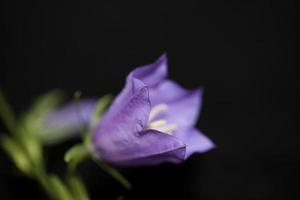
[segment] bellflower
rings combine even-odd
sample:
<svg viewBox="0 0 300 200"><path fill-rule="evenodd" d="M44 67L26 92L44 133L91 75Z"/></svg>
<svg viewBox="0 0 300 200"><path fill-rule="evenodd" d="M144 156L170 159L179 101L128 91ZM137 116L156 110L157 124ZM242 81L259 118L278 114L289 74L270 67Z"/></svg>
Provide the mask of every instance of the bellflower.
<svg viewBox="0 0 300 200"><path fill-rule="evenodd" d="M96 105L96 101L92 99L86 99L76 102L70 103L60 108L53 110L50 112L45 114L36 120L39 122L35 124L37 124L40 131L39 132L45 141L49 143L58 142L67 138L72 137L80 132L85 129L87 130L91 128L91 121Z"/></svg>
<svg viewBox="0 0 300 200"><path fill-rule="evenodd" d="M151 64L137 68L130 73L127 77L125 86L121 92L115 99L109 108L103 116L101 121L97 126L92 139L94 149L97 156L106 161L112 164L122 166L155 165L166 162L177 163L183 162L194 153L201 153L209 150L215 146L208 138L195 127L202 99L202 89L191 90L191 91L184 89L172 80L167 79L167 60L166 55L162 55L158 60Z"/></svg>
<svg viewBox="0 0 300 200"><path fill-rule="evenodd" d="M78 102L71 103L49 114L46 119L46 126L51 129L56 129L56 128L69 130L72 131L77 131L84 127L85 126L88 128L90 125L91 118L94 111L96 105L96 101L90 99L88 100L82 100Z"/></svg>

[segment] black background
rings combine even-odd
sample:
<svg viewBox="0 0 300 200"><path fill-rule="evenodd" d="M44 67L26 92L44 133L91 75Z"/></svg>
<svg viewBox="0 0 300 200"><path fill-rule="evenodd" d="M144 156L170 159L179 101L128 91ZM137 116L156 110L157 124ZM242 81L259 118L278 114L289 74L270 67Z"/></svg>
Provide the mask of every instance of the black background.
<svg viewBox="0 0 300 200"><path fill-rule="evenodd" d="M210 137L217 145L216 149L206 154L194 156L183 164L174 166L167 164L155 167L120 169L135 187L127 195L127 199L201 199L205 200L224 199L299 199L299 151L299 125L296 119L300 116L295 107L299 102L299 81L296 69L296 11L296 3L292 1L259 1L259 3L240 1L179 1L107 1L24 1L16 2L7 0L2 3L2 36L1 40L2 52L0 78L1 87L5 92L16 110L20 112L26 108L35 96L52 88L61 88L66 90L71 98L73 92L78 89L83 90L83 97L98 96L108 93L117 94L122 87L127 73L136 67L153 61L164 52L168 52L170 77L189 89L201 85L205 87L204 103L198 127ZM0 199L45 199L44 194L36 183L19 175L5 155L1 150L0 177ZM92 163L86 163L80 170L89 188L92 199L114 199L120 194L126 193L122 187ZM64 172L62 156L69 143L47 149L50 170L59 173Z"/></svg>

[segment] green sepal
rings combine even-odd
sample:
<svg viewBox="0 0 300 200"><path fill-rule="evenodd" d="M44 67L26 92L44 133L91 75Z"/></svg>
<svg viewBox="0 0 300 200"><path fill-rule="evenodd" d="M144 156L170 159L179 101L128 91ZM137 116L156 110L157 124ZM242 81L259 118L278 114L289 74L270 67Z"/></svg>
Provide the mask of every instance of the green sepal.
<svg viewBox="0 0 300 200"><path fill-rule="evenodd" d="M113 96L109 94L106 95L102 97L97 101L95 110L92 117L91 124L92 130L92 132L100 120L103 114L107 107L111 102L113 98Z"/></svg>
<svg viewBox="0 0 300 200"><path fill-rule="evenodd" d="M86 146L82 144L78 144L70 148L65 154L64 159L68 164L69 170L73 173L79 163L86 159L90 156L90 152L86 147Z"/></svg>

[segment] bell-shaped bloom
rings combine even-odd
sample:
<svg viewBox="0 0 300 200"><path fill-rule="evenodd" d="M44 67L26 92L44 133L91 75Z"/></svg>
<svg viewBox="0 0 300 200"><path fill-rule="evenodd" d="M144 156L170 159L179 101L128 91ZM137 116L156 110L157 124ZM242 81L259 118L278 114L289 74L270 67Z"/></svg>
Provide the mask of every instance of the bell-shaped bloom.
<svg viewBox="0 0 300 200"><path fill-rule="evenodd" d="M90 124L92 116L93 113L96 105L96 101L94 100L81 100L81 101L68 104L65 106L51 113L47 116L45 126L52 130L57 129L64 130L67 132L77 132L85 128L88 129L90 128Z"/></svg>
<svg viewBox="0 0 300 200"><path fill-rule="evenodd" d="M137 68L130 73L127 78L125 87L115 99L109 108L103 116L93 135L93 143L96 154L102 159L112 164L122 166L155 165L166 162L179 163L185 160L194 153L201 153L209 150L215 146L205 135L195 128L195 125L200 111L203 89L187 90L167 78L167 60L166 55L162 55L158 60L151 64Z"/></svg>
<svg viewBox="0 0 300 200"><path fill-rule="evenodd" d="M47 111L39 112L39 115L33 115L33 121L31 118L30 122L31 129L38 133L45 143L56 143L78 135L84 130L89 130L91 127L91 123L94 112L96 105L96 100L90 99L85 99L78 102L69 103L59 108L52 108Z"/></svg>

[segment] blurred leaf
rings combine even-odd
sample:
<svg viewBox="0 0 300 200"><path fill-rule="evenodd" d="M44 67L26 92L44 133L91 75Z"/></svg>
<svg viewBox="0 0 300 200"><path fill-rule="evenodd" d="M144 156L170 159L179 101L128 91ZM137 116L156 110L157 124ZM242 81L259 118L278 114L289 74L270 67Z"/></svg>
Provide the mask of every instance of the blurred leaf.
<svg viewBox="0 0 300 200"><path fill-rule="evenodd" d="M82 137L83 143L83 145L89 150L91 150L91 146L92 134L89 132L87 132L83 134L83 139Z"/></svg>
<svg viewBox="0 0 300 200"><path fill-rule="evenodd" d="M29 110L23 114L19 128L18 132L20 137L23 142L25 137L26 143L31 143L29 151L32 153L36 150L33 149L40 148L43 144L48 142L48 137L44 137L46 132L50 130L45 128L44 124L46 119L49 114L56 110L56 109L61 103L63 99L64 95L61 90L53 90L38 97L32 104ZM30 137L30 141L26 141L28 137ZM37 155L31 154L35 157L39 155Z"/></svg>
<svg viewBox="0 0 300 200"><path fill-rule="evenodd" d="M1 144L3 148L8 154L11 158L19 170L25 174L26 175L30 176L31 174L31 165L30 160L21 145L20 145L14 140L10 137L8 136L2 135L0 139Z"/></svg>
<svg viewBox="0 0 300 200"><path fill-rule="evenodd" d="M59 177L55 175L50 175L49 178L49 180L51 184L53 190L54 195L56 196L58 200L74 200L70 191L69 190Z"/></svg>
<svg viewBox="0 0 300 200"><path fill-rule="evenodd" d="M94 158L94 161L106 172L110 175L116 180L123 185L126 189L130 190L132 188L131 184L120 172L103 161L97 158Z"/></svg>
<svg viewBox="0 0 300 200"><path fill-rule="evenodd" d="M59 106L63 99L63 95L62 91L58 90L53 90L37 98L33 103L31 107L27 112L23 114L22 121L22 129L27 129L25 130L30 134L39 135L41 131L42 133L44 130L43 123L47 115L53 111Z"/></svg>
<svg viewBox="0 0 300 200"><path fill-rule="evenodd" d="M107 95L106 95L100 98L97 103L96 106L94 113L93 113L91 125L92 129L93 130L96 126L101 118L101 117L105 110L112 100L113 96L109 94Z"/></svg>
<svg viewBox="0 0 300 200"><path fill-rule="evenodd" d="M40 140L40 139L33 135L26 134L24 130L22 137L21 134L19 138L19 139L22 144L23 148L26 152L31 161L37 165L42 165L43 163L43 158L42 154L43 154L42 144ZM41 167L43 166L38 166Z"/></svg>
<svg viewBox="0 0 300 200"><path fill-rule="evenodd" d="M28 111L24 114L23 118L27 123L31 123L35 124L37 119L39 119L48 114L61 104L64 96L62 91L58 90L53 90L51 91L38 97L33 103Z"/></svg>
<svg viewBox="0 0 300 200"><path fill-rule="evenodd" d="M71 176L69 179L69 181L72 193L76 200L89 200L88 194L85 187L83 183L79 178L75 176Z"/></svg>
<svg viewBox="0 0 300 200"><path fill-rule="evenodd" d="M54 109L62 103L64 97L64 93L60 90L56 89L57 90L52 90L38 97L33 103L30 110L29 114L37 114Z"/></svg>
<svg viewBox="0 0 300 200"><path fill-rule="evenodd" d="M11 133L15 134L16 132L16 120L13 112L1 89L0 90L0 116L4 123L4 124Z"/></svg>
<svg viewBox="0 0 300 200"><path fill-rule="evenodd" d="M74 171L79 163L87 158L90 154L89 150L83 144L79 144L70 148L65 154L64 158L65 162L67 162L72 173Z"/></svg>
<svg viewBox="0 0 300 200"><path fill-rule="evenodd" d="M77 101L79 101L82 95L82 92L79 90L78 90L74 92L74 99Z"/></svg>

